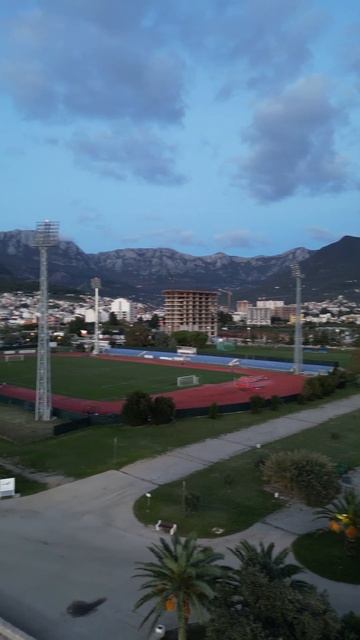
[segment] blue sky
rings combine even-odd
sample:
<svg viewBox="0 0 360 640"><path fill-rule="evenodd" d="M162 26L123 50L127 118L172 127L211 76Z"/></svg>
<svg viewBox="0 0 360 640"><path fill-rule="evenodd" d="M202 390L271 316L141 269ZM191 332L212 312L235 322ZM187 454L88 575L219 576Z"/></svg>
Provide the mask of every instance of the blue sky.
<svg viewBox="0 0 360 640"><path fill-rule="evenodd" d="M360 235L359 162L360 9L357 0L231 0L198 0L194 3L164 0L1 0L0 15L4 36L0 43L1 177L1 230L32 227L43 218L59 220L62 236L76 241L87 253L129 247L169 247L188 253L202 255L219 251L246 256L278 253L296 246L320 247L346 234Z"/></svg>

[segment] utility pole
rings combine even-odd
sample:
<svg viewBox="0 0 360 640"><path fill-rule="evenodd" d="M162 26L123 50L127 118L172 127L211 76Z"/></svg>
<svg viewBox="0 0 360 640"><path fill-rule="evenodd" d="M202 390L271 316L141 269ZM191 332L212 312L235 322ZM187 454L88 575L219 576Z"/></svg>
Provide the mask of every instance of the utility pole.
<svg viewBox="0 0 360 640"><path fill-rule="evenodd" d="M91 285L95 291L95 307L94 330L94 344L93 355L99 355L99 289L101 286L101 281L99 277L94 277L91 281Z"/></svg>
<svg viewBox="0 0 360 640"><path fill-rule="evenodd" d="M291 266L293 276L296 282L296 316L295 329L294 352L294 369L296 374L302 373L303 365L303 349L302 326L301 292L303 275L297 262Z"/></svg>
<svg viewBox="0 0 360 640"><path fill-rule="evenodd" d="M51 399L51 378L50 355L48 320L48 248L58 243L58 231L59 227L58 223L46 220L38 223L35 234L34 245L39 248L40 260L40 293L38 317L38 336L37 359L36 397L35 414L35 420L40 421L49 421L51 417L52 406Z"/></svg>

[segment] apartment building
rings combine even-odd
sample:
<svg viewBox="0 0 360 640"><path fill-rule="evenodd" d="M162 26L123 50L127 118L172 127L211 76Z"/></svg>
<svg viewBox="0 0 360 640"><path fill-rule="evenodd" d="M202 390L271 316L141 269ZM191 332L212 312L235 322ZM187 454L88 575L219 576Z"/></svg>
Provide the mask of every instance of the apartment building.
<svg viewBox="0 0 360 640"><path fill-rule="evenodd" d="M207 333L209 337L213 337L217 335L218 294L210 291L184 290L167 290L163 292L165 297L165 315L164 330L170 334L176 331L184 330L191 331L201 331Z"/></svg>

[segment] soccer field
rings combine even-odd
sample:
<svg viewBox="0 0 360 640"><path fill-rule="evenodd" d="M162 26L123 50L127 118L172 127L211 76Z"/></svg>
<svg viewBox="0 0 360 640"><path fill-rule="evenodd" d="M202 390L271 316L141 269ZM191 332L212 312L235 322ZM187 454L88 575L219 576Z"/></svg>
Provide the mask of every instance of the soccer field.
<svg viewBox="0 0 360 640"><path fill-rule="evenodd" d="M122 398L132 391L141 390L150 393L156 393L177 390L177 377L187 375L197 375L200 385L212 383L226 382L233 379L232 373L148 364L98 359L86 357L54 357L52 359L52 392L60 394L75 397L97 400L117 400ZM36 384L36 357L27 357L22 361L0 362L0 383L4 382L22 387L35 388Z"/></svg>

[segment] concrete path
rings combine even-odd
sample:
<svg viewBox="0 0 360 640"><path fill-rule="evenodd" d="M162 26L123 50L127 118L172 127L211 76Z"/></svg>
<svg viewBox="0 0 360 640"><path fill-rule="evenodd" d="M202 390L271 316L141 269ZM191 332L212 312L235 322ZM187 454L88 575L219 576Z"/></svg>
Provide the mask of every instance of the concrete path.
<svg viewBox="0 0 360 640"><path fill-rule="evenodd" d="M268 422L211 440L181 448L155 458L132 464L119 471L111 471L79 481L69 483L39 494L0 503L0 560L1 572L0 595L0 615L40 640L97 640L104 638L123 640L145 640L148 631L137 629L143 613L133 614L132 607L138 596L139 583L132 578L135 562L149 559L148 545L160 538L153 528L143 526L135 519L132 509L135 499L156 486L176 479L255 446L308 429L329 418L360 408L360 395ZM274 541L279 549L290 545L298 533L313 527L311 511L297 505L278 511L241 534L210 541L213 546L222 551L245 537L254 542L262 540L266 543ZM332 602L341 613L352 608L360 613L360 587L330 582L309 574L308 578L319 586L328 588ZM73 619L66 614L66 606L75 599L91 600L104 596L108 600L93 614L83 618Z"/></svg>

